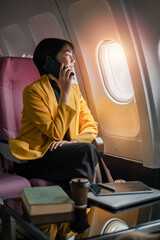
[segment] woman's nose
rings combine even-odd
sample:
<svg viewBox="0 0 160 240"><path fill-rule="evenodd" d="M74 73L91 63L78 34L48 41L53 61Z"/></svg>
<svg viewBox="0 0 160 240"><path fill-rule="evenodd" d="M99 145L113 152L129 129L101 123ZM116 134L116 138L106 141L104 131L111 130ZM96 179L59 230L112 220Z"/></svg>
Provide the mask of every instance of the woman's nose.
<svg viewBox="0 0 160 240"><path fill-rule="evenodd" d="M75 63L75 59L74 56L71 56L71 62Z"/></svg>

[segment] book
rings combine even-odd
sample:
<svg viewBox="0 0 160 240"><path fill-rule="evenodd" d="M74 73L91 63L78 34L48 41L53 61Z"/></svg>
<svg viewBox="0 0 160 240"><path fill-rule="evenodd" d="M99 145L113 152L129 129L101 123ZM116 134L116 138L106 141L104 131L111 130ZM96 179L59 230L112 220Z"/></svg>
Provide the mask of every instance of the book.
<svg viewBox="0 0 160 240"><path fill-rule="evenodd" d="M74 218L75 218L74 216L74 212L60 213L51 214L35 215L32 216L28 214L28 212L23 205L23 217L29 222L35 225L40 225L47 224L66 222L73 222Z"/></svg>
<svg viewBox="0 0 160 240"><path fill-rule="evenodd" d="M25 207L27 211L30 216L40 215L49 214L55 214L73 212L74 210L74 206L75 206L73 201L64 191L60 186L56 185L56 186L35 187L29 188L23 188L22 193L22 200Z"/></svg>

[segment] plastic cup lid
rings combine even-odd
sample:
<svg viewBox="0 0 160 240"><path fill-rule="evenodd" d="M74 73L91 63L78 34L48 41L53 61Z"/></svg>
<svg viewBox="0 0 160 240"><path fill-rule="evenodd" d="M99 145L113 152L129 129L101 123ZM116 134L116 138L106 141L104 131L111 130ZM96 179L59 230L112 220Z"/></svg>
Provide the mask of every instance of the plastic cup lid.
<svg viewBox="0 0 160 240"><path fill-rule="evenodd" d="M89 187L90 185L90 183L88 179L84 178L75 178L71 180L70 183L71 185L72 183L72 187Z"/></svg>

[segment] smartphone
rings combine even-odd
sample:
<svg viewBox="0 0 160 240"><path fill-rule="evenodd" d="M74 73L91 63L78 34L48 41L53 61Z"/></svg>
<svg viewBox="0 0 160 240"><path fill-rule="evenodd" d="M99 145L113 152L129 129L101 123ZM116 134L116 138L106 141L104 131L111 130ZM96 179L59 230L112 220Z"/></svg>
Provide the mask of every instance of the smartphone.
<svg viewBox="0 0 160 240"><path fill-rule="evenodd" d="M110 190L103 187L97 184L91 184L90 189L96 196L103 196L111 194L116 194L112 191L110 191Z"/></svg>
<svg viewBox="0 0 160 240"><path fill-rule="evenodd" d="M47 72L51 74L58 79L59 77L59 73L61 64L54 58L53 57L49 57L43 66L43 69L47 71Z"/></svg>
<svg viewBox="0 0 160 240"><path fill-rule="evenodd" d="M61 64L54 58L53 57L49 57L43 66L43 70L44 69L49 73L51 74L58 79L59 79L59 73ZM69 77L74 76L74 74L75 73L71 72Z"/></svg>

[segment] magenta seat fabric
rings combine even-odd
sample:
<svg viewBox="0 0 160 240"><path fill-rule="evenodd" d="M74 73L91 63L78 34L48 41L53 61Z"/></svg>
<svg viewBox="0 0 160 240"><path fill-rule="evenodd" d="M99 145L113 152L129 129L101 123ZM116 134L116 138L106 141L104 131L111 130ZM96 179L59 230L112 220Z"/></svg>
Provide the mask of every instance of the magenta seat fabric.
<svg viewBox="0 0 160 240"><path fill-rule="evenodd" d="M22 96L23 90L26 86L34 81L40 77L38 70L34 64L32 59L28 58L12 57L2 57L0 60L0 117L1 115L0 122L0 136L4 139L15 138L19 131L21 124L21 114L23 106Z"/></svg>
<svg viewBox="0 0 160 240"><path fill-rule="evenodd" d="M33 179L31 179L29 180L32 187L45 186L50 186L54 185L54 183L43 179L35 178Z"/></svg>
<svg viewBox="0 0 160 240"><path fill-rule="evenodd" d="M21 119L22 115L21 114L23 107L23 99L22 97L24 88L28 85L36 80L40 77L39 73L31 58L13 57L2 57L0 60L0 139L7 140L11 138L15 138L18 134L19 130L21 126ZM14 174L9 174L0 172L0 198L4 198L17 197L21 196L22 187L39 186L53 185L54 184L46 180L38 179L34 179L30 180L30 182L26 179L22 177L18 176ZM4 166L7 171L12 170L13 172L13 163L3 158L4 162Z"/></svg>
<svg viewBox="0 0 160 240"><path fill-rule="evenodd" d="M22 192L22 188L25 187L31 187L30 182L26 179L20 176L18 176L13 174L5 173L1 173L0 171L0 198L2 199L11 198L20 197Z"/></svg>

